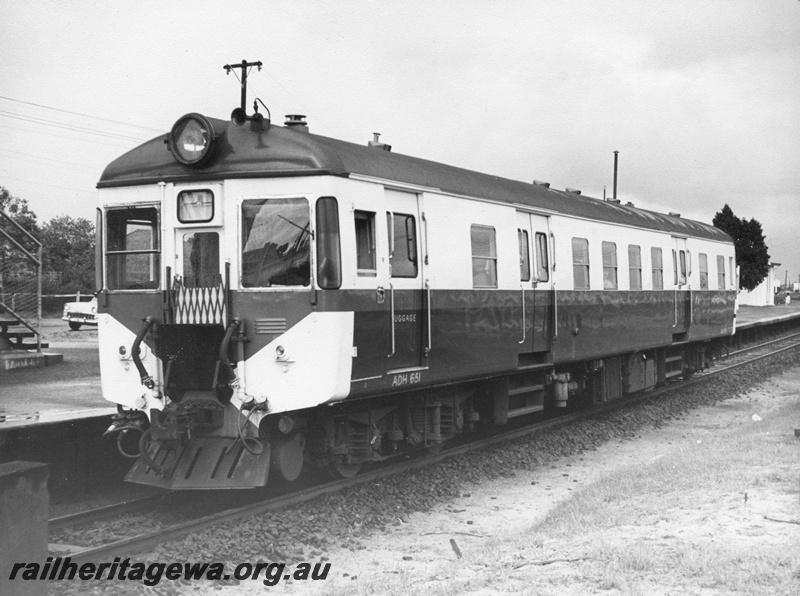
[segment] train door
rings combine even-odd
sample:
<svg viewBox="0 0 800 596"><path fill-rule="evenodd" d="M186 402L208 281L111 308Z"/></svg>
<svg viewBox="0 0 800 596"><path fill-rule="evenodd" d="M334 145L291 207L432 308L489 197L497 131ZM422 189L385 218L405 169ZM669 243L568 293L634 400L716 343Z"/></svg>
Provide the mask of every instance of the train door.
<svg viewBox="0 0 800 596"><path fill-rule="evenodd" d="M672 252L674 296L674 327L673 334L687 333L691 322L691 284L690 280L691 270L690 254L687 248L687 239L682 237L673 237L674 248Z"/></svg>
<svg viewBox="0 0 800 596"><path fill-rule="evenodd" d="M520 286L522 305L522 315L523 327L520 334L520 353L539 352L546 352L550 350L553 333L553 285L551 271L552 256L549 251L549 217L525 212L517 212L517 229L520 263Z"/></svg>
<svg viewBox="0 0 800 596"><path fill-rule="evenodd" d="M422 246L419 198L417 194L386 189L385 198L388 238L388 251L390 267L390 281L387 293L390 315L389 335L387 339L388 363L387 368L389 372L422 366L425 361L425 337L426 313L424 305L424 259L420 258Z"/></svg>
<svg viewBox="0 0 800 596"><path fill-rule="evenodd" d="M197 189L176 188L175 248L174 275L173 287L175 299L175 323L225 325L224 300L224 275L221 248L223 244L223 234L221 210L221 186Z"/></svg>

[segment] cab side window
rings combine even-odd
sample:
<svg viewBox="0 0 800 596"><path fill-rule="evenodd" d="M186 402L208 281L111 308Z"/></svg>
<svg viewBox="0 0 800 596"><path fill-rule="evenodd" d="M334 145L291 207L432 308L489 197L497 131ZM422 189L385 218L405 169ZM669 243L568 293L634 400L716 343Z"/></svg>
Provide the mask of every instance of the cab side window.
<svg viewBox="0 0 800 596"><path fill-rule="evenodd" d="M376 248L375 239L375 213L363 211L355 211L354 216L356 243L357 267L357 275L372 277L377 276Z"/></svg>

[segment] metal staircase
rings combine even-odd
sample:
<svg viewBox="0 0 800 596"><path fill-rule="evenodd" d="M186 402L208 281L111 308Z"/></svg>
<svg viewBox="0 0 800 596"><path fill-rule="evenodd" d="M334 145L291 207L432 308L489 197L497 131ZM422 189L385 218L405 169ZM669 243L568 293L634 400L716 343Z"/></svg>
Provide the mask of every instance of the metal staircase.
<svg viewBox="0 0 800 596"><path fill-rule="evenodd" d="M41 341L41 295L42 273L42 243L23 228L6 213L0 210L0 352L7 350L35 350L39 352L48 346ZM11 234L15 229L17 240ZM30 245L27 249L23 244Z"/></svg>

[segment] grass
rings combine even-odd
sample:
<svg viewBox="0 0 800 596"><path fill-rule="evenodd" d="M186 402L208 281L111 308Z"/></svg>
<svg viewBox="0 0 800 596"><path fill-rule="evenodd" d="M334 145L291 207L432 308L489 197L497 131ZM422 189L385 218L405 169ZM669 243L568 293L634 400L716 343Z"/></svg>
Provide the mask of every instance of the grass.
<svg viewBox="0 0 800 596"><path fill-rule="evenodd" d="M755 422L747 414L718 411L727 424L702 427L679 423L658 432L662 453L646 463L624 467L584 486L552 509L539 524L462 548L464 559L449 560L445 557L425 567L424 578L402 570L381 570L380 574L366 574L351 586L336 586L332 594L421 594L443 596L462 594L532 594L551 595L600 593L633 595L666 594L800 594L800 543L797 526L764 521L764 515L783 505L784 513L776 516L800 518L800 469L798 465L798 442L793 435L794 424L800 425L800 401L794 396ZM557 558L559 563L540 565Z"/></svg>
<svg viewBox="0 0 800 596"><path fill-rule="evenodd" d="M794 570L800 568L800 557L796 540L793 548L763 540L739 540L735 529L762 528L764 515L750 510L770 490L788 495L796 506L799 501L797 455L797 444L787 426L787 420L800 420L797 404L792 404L761 423L745 426L743 433L705 432L702 437L672 450L663 457L645 465L609 474L553 509L542 522L527 531L542 541L575 542L576 535L583 537L578 546L590 561L599 562L604 569L596 580L598 588L626 593L648 593L654 582L677 589L687 584L699 589L714 589L739 593L789 594L800 593L800 583ZM598 573L586 568L587 580Z"/></svg>

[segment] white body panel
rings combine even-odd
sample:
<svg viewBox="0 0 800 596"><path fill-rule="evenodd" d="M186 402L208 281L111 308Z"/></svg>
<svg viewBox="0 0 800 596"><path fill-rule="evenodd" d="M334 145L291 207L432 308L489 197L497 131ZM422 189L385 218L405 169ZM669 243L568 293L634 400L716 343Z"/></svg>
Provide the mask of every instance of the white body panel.
<svg viewBox="0 0 800 596"><path fill-rule="evenodd" d="M349 394L352 366L354 316L352 312L322 312L311 314L238 366L245 367L247 384L244 392L261 402L265 397L269 404L269 413L289 412L343 399ZM282 346L284 350L282 358L277 357L277 346Z"/></svg>
<svg viewBox="0 0 800 596"><path fill-rule="evenodd" d="M101 388L104 399L131 408L144 409L147 413L151 409L163 409L163 401L154 398L151 392L143 385L136 367L131 357L131 348L137 335L127 328L109 314L105 313L98 316L99 363L101 372ZM143 341L140 348L142 365L155 380L160 380L161 362ZM125 354L120 354L120 347L125 347Z"/></svg>

